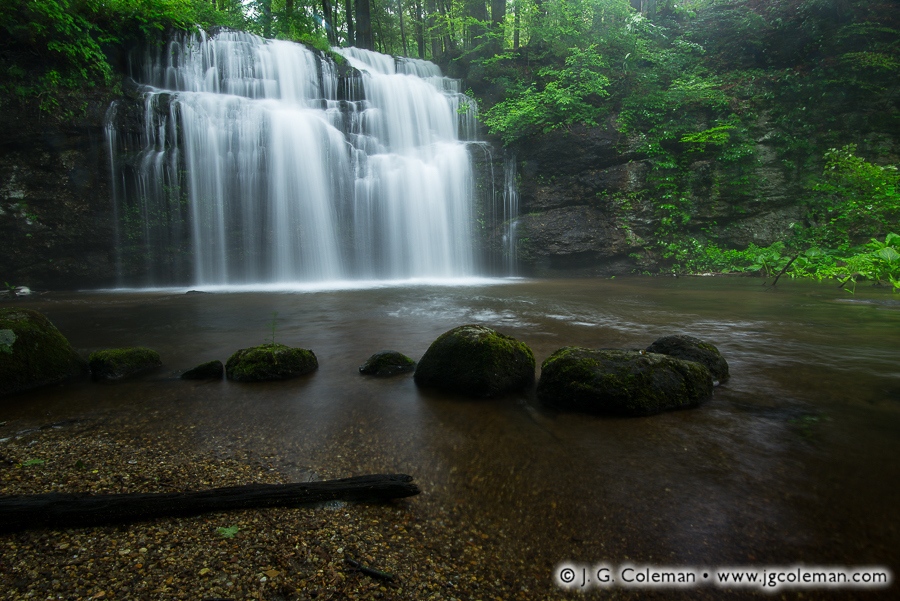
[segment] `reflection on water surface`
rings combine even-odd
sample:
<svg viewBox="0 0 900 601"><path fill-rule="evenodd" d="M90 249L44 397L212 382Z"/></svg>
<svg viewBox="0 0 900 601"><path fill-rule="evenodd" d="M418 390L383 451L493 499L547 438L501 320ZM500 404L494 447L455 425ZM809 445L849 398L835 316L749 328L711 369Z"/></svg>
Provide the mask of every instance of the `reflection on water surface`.
<svg viewBox="0 0 900 601"><path fill-rule="evenodd" d="M897 509L900 505L900 302L887 291L859 289L854 297L827 285L785 281L766 291L757 279L643 279L474 281L451 287L422 284L349 289L232 291L184 294L185 290L79 292L16 302L46 313L81 353L119 346L148 346L161 352L166 368L150 376L110 385L81 382L6 398L0 408L3 431L82 415L99 416L110 424L164 431L173 424L192 424L175 443L220 452L247 447L301 476L337 477L368 472L404 472L414 475L426 492L413 503L427 503L496 535L538 570L562 561L633 561L688 565L791 563L888 566L900 574L900 540ZM358 376L357 368L375 350L394 349L418 359L439 334L464 323L481 323L524 340L540 362L561 346L642 348L665 334L687 333L716 344L731 364L732 380L716 389L713 400L697 409L638 419L619 419L550 413L537 406L533 393L493 400L469 400L417 389L410 374L386 380ZM265 342L273 312L277 312L277 341L315 350L321 369L307 377L271 384L185 383L172 375L206 360L225 359L236 349Z"/></svg>

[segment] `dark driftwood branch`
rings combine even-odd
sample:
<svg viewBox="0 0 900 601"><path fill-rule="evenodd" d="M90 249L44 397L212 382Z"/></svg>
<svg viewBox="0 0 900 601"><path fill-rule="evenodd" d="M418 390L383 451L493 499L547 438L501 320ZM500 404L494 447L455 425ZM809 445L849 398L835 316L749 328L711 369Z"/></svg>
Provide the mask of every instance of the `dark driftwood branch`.
<svg viewBox="0 0 900 601"><path fill-rule="evenodd" d="M394 577L393 575L364 565L348 557L344 559L353 569L353 570L372 577L394 582Z"/></svg>
<svg viewBox="0 0 900 601"><path fill-rule="evenodd" d="M799 254L795 254L791 259L782 269L778 274L772 284L773 288L777 283L778 279L784 274L791 265L799 256Z"/></svg>
<svg viewBox="0 0 900 601"><path fill-rule="evenodd" d="M318 482L283 484L255 484L179 493L91 494L52 493L16 496L0 496L0 531L6 531L45 527L77 527L144 520L162 517L194 515L210 512L250 508L286 506L337 500L363 502L381 501L412 496L421 492L411 476L400 474L386 475L370 475Z"/></svg>

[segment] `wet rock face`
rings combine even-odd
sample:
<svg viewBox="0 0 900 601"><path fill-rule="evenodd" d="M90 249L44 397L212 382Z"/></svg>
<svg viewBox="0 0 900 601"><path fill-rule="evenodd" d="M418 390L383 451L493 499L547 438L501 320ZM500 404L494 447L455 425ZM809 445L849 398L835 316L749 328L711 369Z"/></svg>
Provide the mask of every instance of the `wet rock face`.
<svg viewBox="0 0 900 601"><path fill-rule="evenodd" d="M511 337L479 325L465 325L446 332L434 341L419 362L414 377L417 385L475 397L494 397L525 388L534 383L535 361L532 351L524 344Z"/></svg>
<svg viewBox="0 0 900 601"><path fill-rule="evenodd" d="M237 350L227 361L225 365L226 376L232 380L242 382L254 382L280 380L296 377L310 373L318 368L317 358L311 350L306 349L294 348L279 344L273 344Z"/></svg>
<svg viewBox="0 0 900 601"><path fill-rule="evenodd" d="M728 363L715 346L690 336L684 335L673 335L660 338L647 347L646 351L650 353L658 353L684 360L697 362L705 366L710 372L715 380L720 383L726 381L730 376Z"/></svg>
<svg viewBox="0 0 900 601"><path fill-rule="evenodd" d="M599 275L609 274L614 275L630 273L631 268L617 269L615 261L626 257L630 253L640 251L642 240L625 227L617 227L614 219L609 218L609 214L595 208L578 206L555 209L543 213L529 214L519 219L519 236L518 250L520 259L529 262L534 276L552 276L568 270L588 270L586 274Z"/></svg>
<svg viewBox="0 0 900 601"><path fill-rule="evenodd" d="M416 367L416 362L401 353L391 350L376 352L358 369L361 374L382 377L388 377L414 371Z"/></svg>
<svg viewBox="0 0 900 601"><path fill-rule="evenodd" d="M94 87L72 93L70 105L59 109L71 111L72 116L42 114L36 106L22 106L14 101L4 102L0 117L0 129L15 134L4 136L0 142L0 256L4 257L4 278L12 285L25 285L35 288L82 288L113 284L116 278L112 197L110 189L110 162L104 126L104 115L113 97L108 88Z"/></svg>
<svg viewBox="0 0 900 601"><path fill-rule="evenodd" d="M0 310L0 396L60 382L87 372L87 364L75 351L58 329L43 314L28 309L8 308Z"/></svg>
<svg viewBox="0 0 900 601"><path fill-rule="evenodd" d="M159 354L151 349L140 347L105 350L92 353L88 360L93 380L118 380L142 373L158 367L162 365Z"/></svg>
<svg viewBox="0 0 900 601"><path fill-rule="evenodd" d="M694 407L710 398L713 390L713 379L708 369L699 363L686 361L665 355L637 351L615 350L596 350L574 347L564 347L551 355L542 365L541 377L537 387L537 397L544 405L558 409L597 414L628 416L646 416L667 410Z"/></svg>

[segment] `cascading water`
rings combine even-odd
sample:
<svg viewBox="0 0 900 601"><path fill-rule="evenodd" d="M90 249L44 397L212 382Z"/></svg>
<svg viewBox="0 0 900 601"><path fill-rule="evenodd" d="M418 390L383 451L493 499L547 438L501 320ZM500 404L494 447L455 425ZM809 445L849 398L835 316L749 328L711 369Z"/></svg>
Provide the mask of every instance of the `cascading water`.
<svg viewBox="0 0 900 601"><path fill-rule="evenodd" d="M459 82L442 77L437 66L422 60L401 59L357 49L337 49L357 71L349 69L339 77L337 65L298 44L264 39L240 32L223 32L209 39L202 33L170 44L160 56L146 58L140 74L144 124L139 134L108 127L113 165L123 273L150 273L150 284L229 284L366 279L451 278L476 274L473 246L473 174L467 143L475 132L474 102L459 92ZM125 111L111 109L110 115L118 120Z"/></svg>
<svg viewBox="0 0 900 601"><path fill-rule="evenodd" d="M503 238L505 243L504 253L507 273L515 276L518 263L517 248L517 233L519 206L519 199L516 164L516 156L514 152L508 152L504 159L504 184L503 207L504 222L507 228Z"/></svg>

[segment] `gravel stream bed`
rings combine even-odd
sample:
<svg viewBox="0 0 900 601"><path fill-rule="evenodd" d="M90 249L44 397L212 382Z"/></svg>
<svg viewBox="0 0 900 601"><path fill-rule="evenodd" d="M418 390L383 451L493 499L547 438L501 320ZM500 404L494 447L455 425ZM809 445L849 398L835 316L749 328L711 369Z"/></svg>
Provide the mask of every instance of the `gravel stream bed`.
<svg viewBox="0 0 900 601"><path fill-rule="evenodd" d="M527 570L522 559L504 558L502 541L453 520L453 513L423 501L424 495L382 504L332 503L305 507L231 511L186 518L167 518L114 526L54 530L42 529L0 534L0 599L185 599L202 600L285 599L544 599L550 594L546 574ZM15 423L0 426L0 495L14 495L59 492L121 493L186 491L253 483L284 483L289 479L269 460L236 450L226 456L183 451L161 435L123 435L106 430L102 423L85 421L16 432ZM392 576L388 578L355 569L347 560Z"/></svg>

